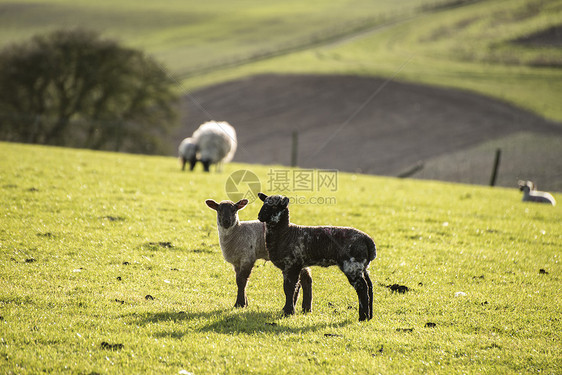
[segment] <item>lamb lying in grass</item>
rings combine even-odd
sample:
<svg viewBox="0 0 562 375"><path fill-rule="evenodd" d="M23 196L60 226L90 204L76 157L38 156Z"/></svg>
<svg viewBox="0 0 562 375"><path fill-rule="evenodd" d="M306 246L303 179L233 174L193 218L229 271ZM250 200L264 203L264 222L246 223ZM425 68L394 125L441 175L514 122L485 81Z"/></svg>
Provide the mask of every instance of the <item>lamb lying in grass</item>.
<svg viewBox="0 0 562 375"><path fill-rule="evenodd" d="M556 202L553 196L549 193L536 190L533 181L524 181L520 180L519 183L520 190L523 191L523 196L522 201L536 202L543 203L547 203L555 206Z"/></svg>
<svg viewBox="0 0 562 375"><path fill-rule="evenodd" d="M265 247L265 225L257 220L251 221L240 221L238 217L238 211L244 208L248 203L248 199L242 199L236 203L229 201L216 202L209 198L205 204L217 212L217 223L220 245L224 259L233 265L236 273L236 280L238 291L235 307L244 307L248 305L245 289L252 269L257 259L270 260ZM311 311L312 297L312 280L309 268L304 268L297 276L299 280L293 294L293 304L297 300L301 283L303 290L303 311L307 312Z"/></svg>
<svg viewBox="0 0 562 375"><path fill-rule="evenodd" d="M299 274L304 267L316 265L325 267L336 265L340 268L356 291L359 299L359 321L372 319L373 287L367 269L370 263L376 256L376 246L370 236L356 229L347 227L317 226L299 226L289 222L289 198L278 195L268 196L259 192L258 197L264 202L258 216L259 221L266 223L266 248L274 265L282 270L284 281L284 289L286 300L283 311L286 316L294 313L294 301L293 296Z"/></svg>

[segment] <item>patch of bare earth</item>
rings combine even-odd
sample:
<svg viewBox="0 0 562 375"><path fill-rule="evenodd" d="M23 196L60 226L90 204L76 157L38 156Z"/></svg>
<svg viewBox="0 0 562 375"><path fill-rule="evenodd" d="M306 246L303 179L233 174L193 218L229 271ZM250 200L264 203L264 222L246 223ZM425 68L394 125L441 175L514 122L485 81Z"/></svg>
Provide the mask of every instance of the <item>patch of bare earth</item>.
<svg viewBox="0 0 562 375"><path fill-rule="evenodd" d="M515 40L515 44L516 43L529 46L538 47L562 47L562 25L556 25L558 26L553 26L547 29Z"/></svg>
<svg viewBox="0 0 562 375"><path fill-rule="evenodd" d="M426 173L426 177L451 180L451 175L463 175L463 165L458 162L460 153L484 143L493 149L493 143L522 132L537 134L562 141L562 124L552 122L508 104L479 95L462 91L421 85L387 81L383 79L351 76L294 75L260 75L216 85L199 90L184 98L184 108L187 112L183 125L172 141L175 147L209 117L230 122L236 128L239 144L234 161L249 163L290 165L292 133L298 131L298 166L304 168L321 168L381 175L397 176L421 162L440 159L439 169L456 172L440 178L439 172ZM536 155L521 154L514 158L525 159L525 170L519 170L518 176L504 176L501 183L512 187L516 186L517 178L522 178L542 163L547 149L534 148ZM536 182L544 189L562 185L560 174L546 172L541 175L545 180ZM455 155L447 169L442 164L448 155ZM485 176L490 174L494 156L492 152ZM517 160L501 160L504 166Z"/></svg>

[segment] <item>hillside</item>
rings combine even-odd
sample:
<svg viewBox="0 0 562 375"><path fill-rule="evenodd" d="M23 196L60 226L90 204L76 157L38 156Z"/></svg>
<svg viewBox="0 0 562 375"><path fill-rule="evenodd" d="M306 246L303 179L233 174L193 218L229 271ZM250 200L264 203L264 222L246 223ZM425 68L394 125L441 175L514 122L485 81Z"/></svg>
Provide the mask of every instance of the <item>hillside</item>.
<svg viewBox="0 0 562 375"><path fill-rule="evenodd" d="M217 120L227 120L237 128L239 145L235 161L247 163L290 165L292 133L298 131L298 166L304 168L321 168L381 175L396 176L411 169L422 162L425 169L412 176L469 183L488 184L497 147L504 150L498 182L501 186L516 187L517 179L531 179L544 189L562 191L562 125L497 100L463 91L365 77L324 75L260 75L215 85L193 92L184 98L184 109L187 115L171 144L171 154L177 144L211 116ZM485 144L485 152L470 152L471 149Z"/></svg>
<svg viewBox="0 0 562 375"><path fill-rule="evenodd" d="M495 98L549 119L562 122L562 108L559 104L562 87L562 51L558 46L561 34L557 32L562 14L562 0L545 1L539 0L494 0L478 1L465 0L426 4L413 13L396 12L390 17L370 26L306 48L254 59L236 60L207 72L187 77L181 83L182 92L254 75L269 74L347 75L391 78L400 81L464 90Z"/></svg>
<svg viewBox="0 0 562 375"><path fill-rule="evenodd" d="M36 34L59 28L83 27L96 30L108 37L117 39L130 46L143 49L158 58L175 76L192 76L234 61L250 60L254 57L309 46L324 40L330 40L339 35L347 35L359 29L378 24L396 15L407 16L420 12L420 7L441 2L433 0L403 0L399 2L390 2L382 0L333 0L329 2L304 2L293 0L264 2L255 0L234 3L226 0L216 0L211 2L166 0L155 3L130 0L109 1L101 0L91 3L79 2L68 0L25 0L20 1L0 0L0 46L22 40Z"/></svg>
<svg viewBox="0 0 562 375"><path fill-rule="evenodd" d="M129 0L88 3L46 0L0 1L0 46L57 28L86 27L145 51L162 61L162 68L178 82L178 90L185 98L182 125L169 141L168 154L175 154L180 138L190 135L197 123L212 118L227 120L240 127L241 146L236 161L289 164L290 131L300 129L299 165L397 176L423 163L424 167L414 177L481 184L487 184L496 147L503 150L498 184L513 188L518 178L533 179L541 189L562 191L560 136L562 78L560 40L561 1L522 0L450 1L418 0L389 1L273 2L247 1L242 3L177 1L140 3ZM193 106L192 98L201 100L210 115ZM265 128L274 131L278 138L262 136Z"/></svg>

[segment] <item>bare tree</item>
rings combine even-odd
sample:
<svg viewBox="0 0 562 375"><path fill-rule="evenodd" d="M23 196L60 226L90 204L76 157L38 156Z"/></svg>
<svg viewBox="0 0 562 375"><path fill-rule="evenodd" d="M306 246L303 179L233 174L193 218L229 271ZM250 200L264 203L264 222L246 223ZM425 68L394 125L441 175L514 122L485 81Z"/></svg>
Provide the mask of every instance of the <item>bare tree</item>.
<svg viewBox="0 0 562 375"><path fill-rule="evenodd" d="M123 47L114 41L103 39L94 32L80 29L55 31L49 34L36 36L26 42L7 47L0 52L0 137L5 140L135 152L154 153L159 151L159 142L175 122L175 104L177 97L172 80L155 60L138 50Z"/></svg>

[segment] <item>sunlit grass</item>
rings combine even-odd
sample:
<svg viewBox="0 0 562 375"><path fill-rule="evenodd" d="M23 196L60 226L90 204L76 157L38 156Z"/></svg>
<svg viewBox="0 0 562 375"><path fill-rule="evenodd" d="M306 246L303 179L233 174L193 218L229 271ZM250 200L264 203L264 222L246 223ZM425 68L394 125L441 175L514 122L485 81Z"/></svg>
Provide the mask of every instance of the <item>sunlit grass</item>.
<svg viewBox="0 0 562 375"><path fill-rule="evenodd" d="M0 367L7 373L71 372L76 373L216 373L360 373L561 372L560 248L562 244L560 207L523 203L517 190L376 177L339 173L337 191L285 192L292 196L336 198L330 205L296 204L291 207L291 218L295 223L349 225L365 231L375 238L379 255L369 268L375 285L374 320L358 323L356 294L337 268L313 268L314 288L313 312L282 319L283 291L281 273L269 262L258 261L248 284L249 308L233 309L235 297L234 271L222 258L218 244L215 214L204 205L204 198L227 199L224 186L230 172L247 167L257 174L267 194L269 166L229 164L223 173L181 173L175 159L0 143L0 218ZM243 220L255 219L261 204L254 202L239 213ZM389 284L406 285L410 290L404 294L390 292Z"/></svg>

